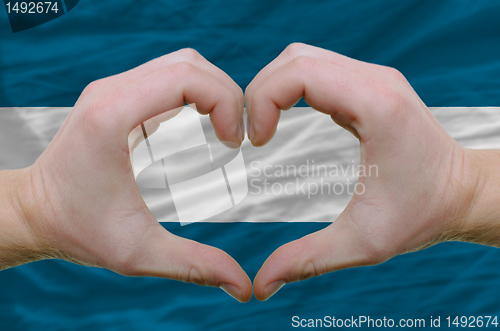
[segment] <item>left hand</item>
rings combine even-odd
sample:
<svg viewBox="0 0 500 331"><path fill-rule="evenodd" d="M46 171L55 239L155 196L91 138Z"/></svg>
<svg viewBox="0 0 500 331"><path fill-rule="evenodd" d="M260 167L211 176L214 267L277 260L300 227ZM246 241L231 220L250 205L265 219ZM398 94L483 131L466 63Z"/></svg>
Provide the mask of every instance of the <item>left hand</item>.
<svg viewBox="0 0 500 331"><path fill-rule="evenodd" d="M14 172L21 184L19 202L22 207L21 220L17 227L17 238L25 238L22 250L0 250L6 261L4 267L44 258L60 258L84 265L104 267L124 275L161 277L210 286L220 287L240 301L250 301L252 290L250 279L234 259L222 250L176 236L164 229L153 216L144 202L135 181L131 164L128 138L131 131L148 119L188 103L195 103L199 112L209 114L218 139L240 145L243 135L243 95L241 89L224 73L193 50L185 49L159 58L124 73L91 83L83 92L70 114L51 143L33 166ZM4 242L0 234L0 244Z"/></svg>

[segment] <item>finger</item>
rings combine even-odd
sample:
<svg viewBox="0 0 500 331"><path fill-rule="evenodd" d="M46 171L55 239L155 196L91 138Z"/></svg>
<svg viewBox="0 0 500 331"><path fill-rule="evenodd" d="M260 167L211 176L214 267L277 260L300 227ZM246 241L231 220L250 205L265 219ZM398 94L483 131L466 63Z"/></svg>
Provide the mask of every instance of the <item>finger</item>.
<svg viewBox="0 0 500 331"><path fill-rule="evenodd" d="M116 268L119 273L131 276L149 276L166 278L201 285L221 288L240 302L246 302L250 300L252 295L252 287L250 279L237 262L226 253L219 249L176 236L167 231L157 223L152 225L145 235L139 250L127 263Z"/></svg>
<svg viewBox="0 0 500 331"><path fill-rule="evenodd" d="M128 141L122 139L121 135L128 135L136 127L145 121L164 112L181 107L186 103L195 104L198 111L202 114L209 114L217 136L222 142L230 143L238 147L243 139L242 126L242 119L239 112L237 100L233 93L217 80L208 74L187 62L180 62L171 66L153 73L137 81L122 87L110 94L106 94L92 101L95 105L88 107L90 111L89 118L91 126L98 126L99 130L110 132L109 139L116 137L122 141Z"/></svg>
<svg viewBox="0 0 500 331"><path fill-rule="evenodd" d="M226 73L203 57L200 53L193 49L189 48L185 48L153 60L129 71L131 77L134 81L150 74L155 71L159 70L177 63L187 61L216 78L220 82L228 88L237 97L240 108L243 109L243 94L242 90Z"/></svg>
<svg viewBox="0 0 500 331"><path fill-rule="evenodd" d="M266 300L274 294L285 284L305 280L309 278L345 268L368 265L374 263L372 256L360 240L355 226L342 215L334 223L326 228L279 247L264 263L254 280L254 295L260 301Z"/></svg>
<svg viewBox="0 0 500 331"><path fill-rule="evenodd" d="M276 131L281 109L289 109L302 98L313 108L329 115L336 121L354 129L361 136L362 121L373 100L373 89L369 88L373 83L370 77L359 73L355 73L327 62L304 56L296 58L276 72L260 85L252 97L252 109L248 116L248 135L253 145L258 146L266 144L272 137Z"/></svg>
<svg viewBox="0 0 500 331"><path fill-rule="evenodd" d="M188 62L195 66L199 69L211 75L232 92L237 99L242 114L243 110L243 93L241 88L223 71L204 58L202 55L195 50L190 48L186 48L165 55L155 59L122 73L109 77L109 89L115 89L134 82L143 78L155 72L166 68L180 62Z"/></svg>
<svg viewBox="0 0 500 331"><path fill-rule="evenodd" d="M380 66L353 59L335 52L312 46L300 43L293 43L286 48L280 55L260 71L248 86L245 91L246 112L251 112L251 102L253 94L258 87L277 71L288 64L294 59L300 56L306 56L315 58L319 60L324 61L353 72L373 72Z"/></svg>

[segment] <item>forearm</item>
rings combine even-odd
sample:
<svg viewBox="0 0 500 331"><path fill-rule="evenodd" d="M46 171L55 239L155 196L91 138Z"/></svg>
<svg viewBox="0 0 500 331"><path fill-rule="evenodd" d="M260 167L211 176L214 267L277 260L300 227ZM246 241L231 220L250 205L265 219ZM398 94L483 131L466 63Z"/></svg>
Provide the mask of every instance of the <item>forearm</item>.
<svg viewBox="0 0 500 331"><path fill-rule="evenodd" d="M471 200L471 204L463 218L457 233L455 240L470 242L490 246L500 247L500 150L466 150L469 165L468 168L469 183L473 183L473 187L469 188L469 193Z"/></svg>
<svg viewBox="0 0 500 331"><path fill-rule="evenodd" d="M0 270L40 259L43 255L39 249L34 234L31 230L26 220L26 214L25 205L22 199L28 199L29 193L27 189L27 184L29 168L17 170L1 171L0 176Z"/></svg>

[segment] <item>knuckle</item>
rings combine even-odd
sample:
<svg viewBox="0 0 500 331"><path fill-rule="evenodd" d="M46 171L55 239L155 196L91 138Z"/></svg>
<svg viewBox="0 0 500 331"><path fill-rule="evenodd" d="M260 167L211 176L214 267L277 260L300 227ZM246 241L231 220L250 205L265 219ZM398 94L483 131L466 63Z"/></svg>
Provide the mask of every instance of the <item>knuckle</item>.
<svg viewBox="0 0 500 331"><path fill-rule="evenodd" d="M186 260L184 265L179 268L174 276L175 279L188 283L193 283L199 285L205 285L214 286L215 282L212 276L206 274L205 269L202 262L199 262L209 258L208 253L201 247L197 245L192 245L187 250L189 256L198 257L192 260Z"/></svg>
<svg viewBox="0 0 500 331"><path fill-rule="evenodd" d="M105 79L100 79L92 82L88 84L85 88L82 93L82 97L88 97L94 95L95 95L99 90L100 92L105 84L105 80L107 79L103 78Z"/></svg>
<svg viewBox="0 0 500 331"><path fill-rule="evenodd" d="M193 62L199 59L201 55L200 54L199 52L192 48L184 48L179 51L179 54L181 57L183 59L190 62Z"/></svg>
<svg viewBox="0 0 500 331"><path fill-rule="evenodd" d="M406 100L401 90L397 87L390 84L377 84L374 89L376 104L379 105L378 110L378 116L385 120L395 119L396 118L403 113L406 107Z"/></svg>
<svg viewBox="0 0 500 331"><path fill-rule="evenodd" d="M290 44L285 48L285 52L293 57L295 57L303 53L303 52L308 46L305 44L299 42L295 42Z"/></svg>
<svg viewBox="0 0 500 331"><path fill-rule="evenodd" d="M395 68L391 67L383 66L381 67L383 74L400 83L402 82L406 82L406 78L404 76L400 71Z"/></svg>
<svg viewBox="0 0 500 331"><path fill-rule="evenodd" d="M89 128L96 131L101 132L109 129L109 125L112 121L112 115L114 111L115 107L116 98L114 93L109 93L101 96L95 100L92 101L86 109L84 113L84 121Z"/></svg>
<svg viewBox="0 0 500 331"><path fill-rule="evenodd" d="M203 278L200 273L196 267L190 267L188 270L188 271L182 279L186 281L184 282L200 285L205 285L204 279Z"/></svg>
<svg viewBox="0 0 500 331"><path fill-rule="evenodd" d="M325 273L324 271L324 267L319 268L317 261L313 260L312 260L305 262L301 272L301 273L298 278L298 280L303 281L301 280L306 280L313 277L317 277Z"/></svg>
<svg viewBox="0 0 500 331"><path fill-rule="evenodd" d="M314 58L306 56L301 55L299 56L294 58L292 62L295 67L300 71L311 71L316 64L317 62Z"/></svg>
<svg viewBox="0 0 500 331"><path fill-rule="evenodd" d="M193 69L194 66L189 62L185 61L181 61L169 67L170 72L175 78L180 79L184 78L189 75L189 74Z"/></svg>
<svg viewBox="0 0 500 331"><path fill-rule="evenodd" d="M300 281L308 279L312 277L316 277L331 271L331 266L328 261L321 257L310 253L316 251L317 243L313 237L303 237L298 241L286 244L277 249L275 253L278 257L288 259L292 256L299 258L290 274L289 280L293 282L296 281Z"/></svg>

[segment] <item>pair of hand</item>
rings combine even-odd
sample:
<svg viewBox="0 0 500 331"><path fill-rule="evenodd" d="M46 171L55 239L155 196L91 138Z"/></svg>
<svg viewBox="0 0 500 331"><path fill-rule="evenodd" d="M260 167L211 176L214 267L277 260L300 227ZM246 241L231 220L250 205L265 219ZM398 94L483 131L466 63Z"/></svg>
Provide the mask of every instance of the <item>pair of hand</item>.
<svg viewBox="0 0 500 331"><path fill-rule="evenodd" d="M173 235L160 225L145 205L134 179L129 153L128 135L132 130L147 119L188 103L195 103L200 113L209 115L219 140L241 144L245 130L243 123L244 99L248 118L248 136L254 146L261 146L268 142L275 133L281 110L289 109L303 97L311 107L330 116L336 122L360 139L361 165L378 167L378 177L358 178L367 187L363 195L355 194L343 213L327 228L280 247L265 262L254 281L253 291L257 299L266 300L284 284L346 268L380 263L398 254L420 249L445 240L457 238L472 207L478 180L471 169L470 153L455 142L438 123L402 75L396 69L357 61L327 50L301 44L292 44L258 74L246 89L245 96L232 79L193 50L185 49L161 57L126 72L93 82L85 89L56 136L34 165L18 174L21 185L19 202L26 246L30 249L30 259L59 258L82 264L107 268L124 275L162 277L222 288L239 301L246 302L252 297L252 282L237 262L221 250Z"/></svg>

